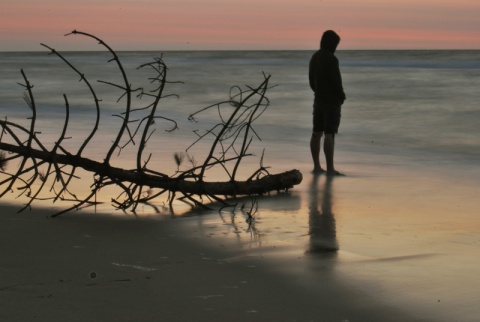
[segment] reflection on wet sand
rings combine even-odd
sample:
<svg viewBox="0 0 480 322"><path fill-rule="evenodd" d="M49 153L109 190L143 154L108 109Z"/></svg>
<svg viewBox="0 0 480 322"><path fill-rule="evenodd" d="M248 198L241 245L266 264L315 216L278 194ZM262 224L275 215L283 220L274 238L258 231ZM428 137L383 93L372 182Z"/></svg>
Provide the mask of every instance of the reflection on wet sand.
<svg viewBox="0 0 480 322"><path fill-rule="evenodd" d="M309 234L310 238L307 253L313 253L328 254L335 257L339 247L336 234L336 224L333 211L333 202L332 183L335 177L315 175L312 179L311 187L309 195ZM323 189L319 189L319 185L323 180Z"/></svg>

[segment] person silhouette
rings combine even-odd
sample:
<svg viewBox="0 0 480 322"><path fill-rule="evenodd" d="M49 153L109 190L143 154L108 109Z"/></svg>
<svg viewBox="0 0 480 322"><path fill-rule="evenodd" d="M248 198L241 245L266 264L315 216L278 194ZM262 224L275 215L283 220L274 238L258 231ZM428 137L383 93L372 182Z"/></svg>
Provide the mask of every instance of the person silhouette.
<svg viewBox="0 0 480 322"><path fill-rule="evenodd" d="M310 148L314 166L313 173L325 173L329 176L343 175L335 169L334 162L335 135L338 131L341 115L341 107L346 98L343 88L342 80L338 60L334 54L340 41L338 34L331 30L326 30L322 36L319 50L315 52L311 58L309 65L309 85L314 93L313 116L313 130L310 142ZM321 139L325 132L324 145L323 147L326 161L326 172L321 166L320 161Z"/></svg>

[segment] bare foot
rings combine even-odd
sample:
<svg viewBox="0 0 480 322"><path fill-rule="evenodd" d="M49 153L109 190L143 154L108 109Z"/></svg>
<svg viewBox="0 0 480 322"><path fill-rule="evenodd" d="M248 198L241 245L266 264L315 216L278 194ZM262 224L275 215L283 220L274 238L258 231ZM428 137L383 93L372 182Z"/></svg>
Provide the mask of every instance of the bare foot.
<svg viewBox="0 0 480 322"><path fill-rule="evenodd" d="M312 172L310 173L317 175L322 174L327 172L323 169L321 168L317 169L312 170Z"/></svg>
<svg viewBox="0 0 480 322"><path fill-rule="evenodd" d="M327 171L326 174L328 176L345 176L345 175L335 170L333 171Z"/></svg>

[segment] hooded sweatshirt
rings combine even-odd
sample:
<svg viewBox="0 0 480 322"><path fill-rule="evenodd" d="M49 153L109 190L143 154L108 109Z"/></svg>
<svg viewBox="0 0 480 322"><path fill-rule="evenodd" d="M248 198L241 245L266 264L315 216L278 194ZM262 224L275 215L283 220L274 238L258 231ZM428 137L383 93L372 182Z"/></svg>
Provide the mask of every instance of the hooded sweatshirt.
<svg viewBox="0 0 480 322"><path fill-rule="evenodd" d="M339 42L339 38L335 33L327 34L327 31L322 38L320 49L311 57L309 68L309 84L315 95L315 105L331 104L342 105L346 98L343 88L338 59L336 57L334 53Z"/></svg>

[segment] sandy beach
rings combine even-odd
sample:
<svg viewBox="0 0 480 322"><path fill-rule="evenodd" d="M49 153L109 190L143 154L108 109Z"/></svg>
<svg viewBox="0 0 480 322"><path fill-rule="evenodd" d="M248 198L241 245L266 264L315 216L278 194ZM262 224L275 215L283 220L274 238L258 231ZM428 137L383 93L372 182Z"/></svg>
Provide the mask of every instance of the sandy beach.
<svg viewBox="0 0 480 322"><path fill-rule="evenodd" d="M53 210L37 208L17 214L18 205L1 205L0 243L2 258L0 268L0 321L349 321L478 321L480 297L479 224L475 217L479 190L467 169L453 180L431 170L429 177L413 171L392 171L385 166L383 173L364 167L362 172L347 163L343 167L350 175L329 180L324 176L315 177L308 173L309 164L301 164L305 181L288 193L262 198L254 224L250 227L240 213L197 212L190 216L131 215L114 212L93 214L87 211L74 212L54 219L47 217Z"/></svg>

